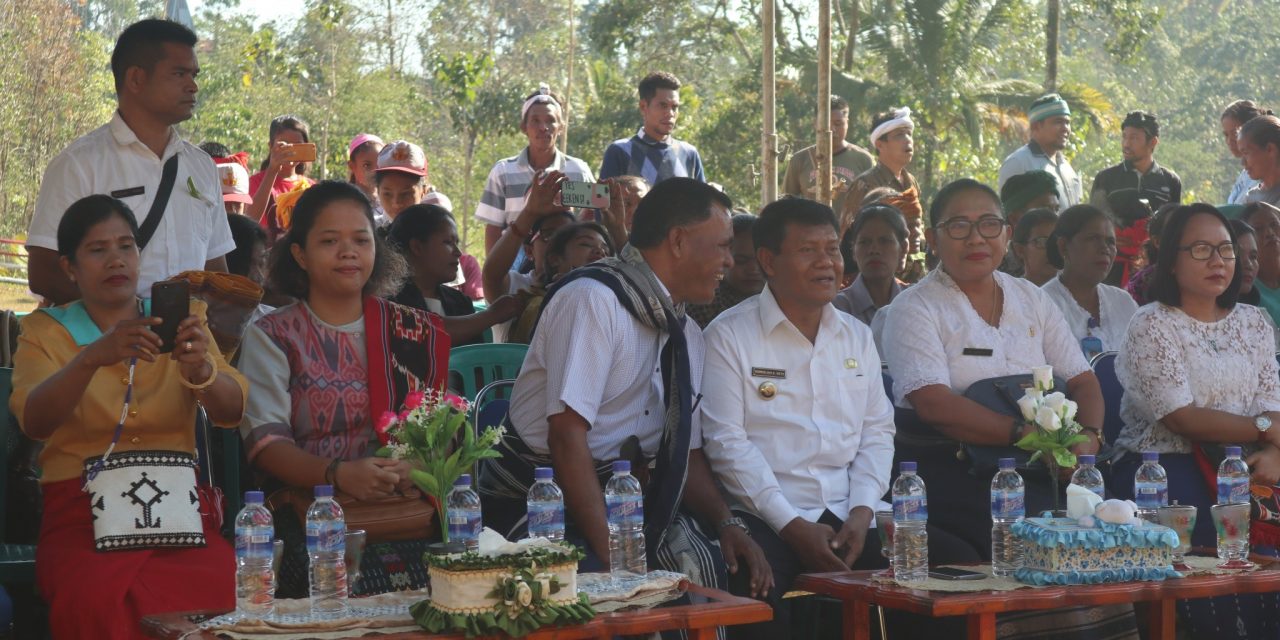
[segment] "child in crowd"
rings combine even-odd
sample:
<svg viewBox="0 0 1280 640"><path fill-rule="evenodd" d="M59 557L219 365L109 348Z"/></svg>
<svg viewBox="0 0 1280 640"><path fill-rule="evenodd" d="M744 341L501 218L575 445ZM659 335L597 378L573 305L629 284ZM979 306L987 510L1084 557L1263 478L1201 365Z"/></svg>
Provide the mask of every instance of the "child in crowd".
<svg viewBox="0 0 1280 640"><path fill-rule="evenodd" d="M401 211L415 204L438 204L448 211L452 209L451 201L431 185L429 177L429 167L423 148L413 143L402 140L388 144L380 151L374 179L378 198L383 210L383 216L374 220L379 227L387 226Z"/></svg>
<svg viewBox="0 0 1280 640"><path fill-rule="evenodd" d="M357 185L371 201L376 219L384 213L377 197L377 189L375 181L375 176L378 165L378 157L385 144L381 138L373 134L361 133L353 138L348 147L347 164L349 174L348 182Z"/></svg>

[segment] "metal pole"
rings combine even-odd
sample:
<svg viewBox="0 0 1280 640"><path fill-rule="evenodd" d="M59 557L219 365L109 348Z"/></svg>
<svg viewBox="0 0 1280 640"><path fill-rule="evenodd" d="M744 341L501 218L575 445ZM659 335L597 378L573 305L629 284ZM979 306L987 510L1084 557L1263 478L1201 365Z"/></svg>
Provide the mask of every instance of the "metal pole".
<svg viewBox="0 0 1280 640"><path fill-rule="evenodd" d="M761 177L761 206L767 205L777 199L777 165L778 159L776 125L776 102L775 97L776 75L774 55L775 37L775 7L774 0L762 0L761 13L763 46L762 51L762 91L763 113Z"/></svg>
<svg viewBox="0 0 1280 640"><path fill-rule="evenodd" d="M562 107L563 129L560 143L561 153L567 154L567 144L569 125L572 87L576 48L576 35L574 15L575 11L575 0L568 0L569 32L569 60L566 84L563 96L565 103Z"/></svg>
<svg viewBox="0 0 1280 640"><path fill-rule="evenodd" d="M830 205L832 201L832 136L830 116L831 77L830 73L831 53L831 0L819 0L818 60L817 131L817 161L818 201Z"/></svg>

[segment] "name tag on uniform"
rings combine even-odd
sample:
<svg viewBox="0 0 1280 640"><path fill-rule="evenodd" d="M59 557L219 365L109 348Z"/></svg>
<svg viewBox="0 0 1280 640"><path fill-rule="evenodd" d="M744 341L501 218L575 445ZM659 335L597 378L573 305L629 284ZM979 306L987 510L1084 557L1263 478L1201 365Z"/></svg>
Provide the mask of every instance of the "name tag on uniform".
<svg viewBox="0 0 1280 640"><path fill-rule="evenodd" d="M782 369L778 369L758 367L752 367L751 372L752 377L758 377L780 379L785 379L787 373Z"/></svg>
<svg viewBox="0 0 1280 640"><path fill-rule="evenodd" d="M993 356L993 350L988 348L964 348L961 355L970 356L989 357Z"/></svg>
<svg viewBox="0 0 1280 640"><path fill-rule="evenodd" d="M145 186L138 186L131 188L113 191L109 194L113 198L125 198L145 194Z"/></svg>

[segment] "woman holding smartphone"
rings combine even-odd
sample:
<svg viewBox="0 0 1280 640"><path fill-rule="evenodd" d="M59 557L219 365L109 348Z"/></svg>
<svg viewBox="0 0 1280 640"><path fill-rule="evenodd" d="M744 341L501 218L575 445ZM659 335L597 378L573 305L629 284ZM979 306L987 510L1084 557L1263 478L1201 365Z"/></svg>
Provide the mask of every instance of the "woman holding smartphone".
<svg viewBox="0 0 1280 640"><path fill-rule="evenodd" d="M50 610L49 621L53 637L136 638L143 634L138 624L144 615L177 610L228 609L234 607L234 559L232 549L219 532L222 508L210 491L195 485L194 464L185 480L195 502L190 504L176 486L160 485L185 499L178 501L203 535L203 543L161 547L144 544L102 552L94 548L100 524L112 518L103 499L112 497L96 478L106 478L105 461L121 461L142 450L172 458L194 457L196 406L202 403L214 425L232 428L240 422L247 393L246 379L225 363L206 325L204 303L190 301L190 312L177 321L172 351L164 354L150 303L137 298L139 254L135 240L138 225L130 209L117 199L95 194L74 203L62 217L57 235L61 266L71 281L79 283L84 298L63 306L41 309L25 317L14 367L10 408L27 436L45 443L40 456L44 510L37 550L37 585ZM158 511L165 501L157 495L152 506ZM103 466L92 461L103 456Z"/></svg>

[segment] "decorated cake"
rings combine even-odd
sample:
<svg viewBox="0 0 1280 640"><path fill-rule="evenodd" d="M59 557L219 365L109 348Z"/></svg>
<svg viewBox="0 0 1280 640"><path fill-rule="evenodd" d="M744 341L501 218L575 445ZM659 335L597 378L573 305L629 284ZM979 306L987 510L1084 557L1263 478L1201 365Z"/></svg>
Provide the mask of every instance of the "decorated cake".
<svg viewBox="0 0 1280 640"><path fill-rule="evenodd" d="M464 632L469 637L504 632L513 637L521 637L543 627L577 624L591 620L596 615L586 596L577 590L577 565L584 553L570 545L551 542L543 538L511 543L492 530L485 529L480 536L478 551L444 556L427 556L431 590L431 599L415 604L411 609L414 619L429 632Z"/></svg>
<svg viewBox="0 0 1280 640"><path fill-rule="evenodd" d="M1179 537L1172 529L1135 518L1131 511L1123 517L1100 517L1108 511L1129 511L1123 502L1120 507L1108 504L1116 501L1109 501L1098 506L1098 517L1086 516L1078 519L1045 517L1023 519L1012 526L1012 533L1024 542L1023 565L1013 576L1021 582L1037 585L1068 585L1145 580L1158 580L1182 576L1172 568L1173 555L1179 544Z"/></svg>

